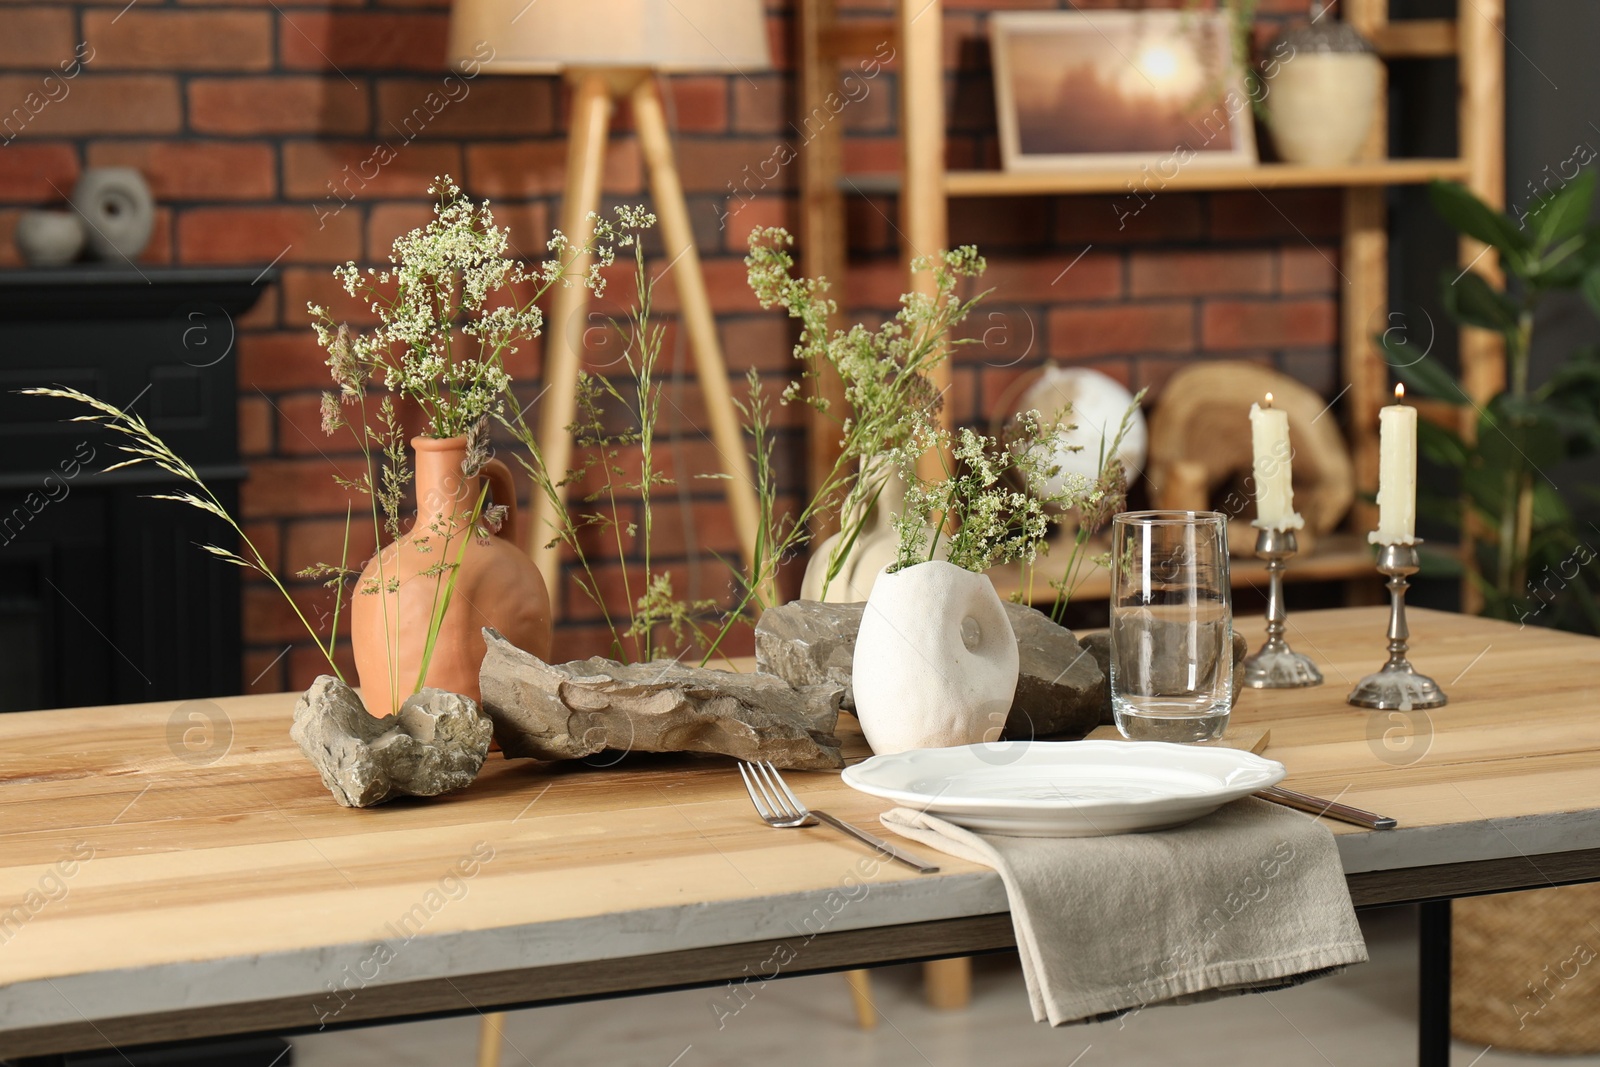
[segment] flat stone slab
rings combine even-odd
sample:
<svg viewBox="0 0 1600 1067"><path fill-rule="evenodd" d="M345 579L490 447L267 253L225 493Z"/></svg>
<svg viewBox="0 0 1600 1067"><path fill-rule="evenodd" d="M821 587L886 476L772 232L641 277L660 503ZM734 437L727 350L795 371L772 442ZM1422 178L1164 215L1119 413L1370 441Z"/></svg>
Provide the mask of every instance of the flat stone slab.
<svg viewBox="0 0 1600 1067"><path fill-rule="evenodd" d="M484 709L494 724L494 734L507 758L578 759L606 751L717 753L743 760L769 760L782 769L836 769L844 766L838 739L834 735L843 689L836 685L794 685L772 674L731 673L666 662L623 664L597 657L555 666L512 645L493 629L484 629L487 652L480 675Z"/></svg>
<svg viewBox="0 0 1600 1067"><path fill-rule="evenodd" d="M307 758L316 766L325 786L341 806L367 808L401 795L434 796L465 788L476 779L489 749L493 726L470 698L428 687L409 697L394 714L380 718L371 715L353 690L334 676L319 676L297 702L290 734Z"/></svg>

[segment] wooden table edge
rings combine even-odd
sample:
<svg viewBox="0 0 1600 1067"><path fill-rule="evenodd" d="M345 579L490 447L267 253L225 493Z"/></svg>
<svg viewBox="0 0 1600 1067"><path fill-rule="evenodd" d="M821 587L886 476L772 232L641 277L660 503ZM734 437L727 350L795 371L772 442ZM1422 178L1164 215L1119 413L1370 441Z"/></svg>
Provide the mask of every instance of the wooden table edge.
<svg viewBox="0 0 1600 1067"><path fill-rule="evenodd" d="M0 1032L0 1057L36 1055L254 1033L299 1034L400 1021L454 1016L685 989L725 986L707 996L707 1009L719 1018L736 1014L768 980L858 968L974 955L1016 947L1010 914L1002 912L657 953L377 985L357 990L346 1001L296 996ZM1600 880L1600 848L1356 873L1346 877L1357 908L1371 908Z"/></svg>

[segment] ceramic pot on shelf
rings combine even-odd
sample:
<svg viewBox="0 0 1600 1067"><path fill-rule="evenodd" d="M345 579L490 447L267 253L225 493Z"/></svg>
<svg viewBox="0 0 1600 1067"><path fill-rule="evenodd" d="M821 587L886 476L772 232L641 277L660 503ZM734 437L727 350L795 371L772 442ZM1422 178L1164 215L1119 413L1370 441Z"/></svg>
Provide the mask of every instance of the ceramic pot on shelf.
<svg viewBox="0 0 1600 1067"><path fill-rule="evenodd" d="M155 203L149 186L139 171L130 166L89 167L80 177L71 197L72 208L86 221L85 237L90 251L99 259L120 264L136 261L149 243L155 224Z"/></svg>
<svg viewBox="0 0 1600 1067"><path fill-rule="evenodd" d="M1019 675L1019 654L1016 639L1002 603L989 578L940 560L932 560L877 576L867 603L853 654L852 683L857 716L866 739L876 754L890 754L917 748L944 747L998 740L1012 704Z"/></svg>
<svg viewBox="0 0 1600 1067"><path fill-rule="evenodd" d="M1276 69L1266 81L1266 121L1279 155L1287 162L1305 165L1341 165L1358 159L1379 108L1384 69L1370 43L1348 24L1326 16L1320 3L1310 24L1285 30L1268 50Z"/></svg>
<svg viewBox="0 0 1600 1067"><path fill-rule="evenodd" d="M79 216L68 211L37 210L24 212L17 221L14 236L15 243L24 260L29 266L46 268L66 266L76 260L84 247L86 238L84 225Z"/></svg>
<svg viewBox="0 0 1600 1067"><path fill-rule="evenodd" d="M552 634L549 600L545 581L519 542L515 492L511 473L504 463L490 459L476 477L462 474L466 438L414 438L418 514L411 528L369 560L352 595L351 640L364 702L372 715L387 715L415 690L433 613L449 582L449 573L427 573L440 564L459 560L453 592L442 620L424 684L480 700L479 672L486 650L482 627L493 627L515 645L543 659L549 657ZM509 509L498 534L485 540L474 535L468 525L486 479L495 502ZM364 593L376 583L382 591Z"/></svg>

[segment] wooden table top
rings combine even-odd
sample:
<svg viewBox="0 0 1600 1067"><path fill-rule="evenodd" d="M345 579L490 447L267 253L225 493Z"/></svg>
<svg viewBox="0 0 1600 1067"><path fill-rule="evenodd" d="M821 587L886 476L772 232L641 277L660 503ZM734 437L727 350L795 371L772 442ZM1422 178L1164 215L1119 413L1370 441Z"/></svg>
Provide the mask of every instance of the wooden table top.
<svg viewBox="0 0 1600 1067"><path fill-rule="evenodd" d="M994 872L944 856L932 877L878 864L863 849L827 828L777 832L758 823L728 759L632 756L613 768L506 761L494 754L473 788L454 796L354 811L337 806L288 737L293 694L0 715L0 1055L208 1032L333 1024L451 1007L420 992L449 985L467 1005L507 1004L572 991L669 985L646 961L674 962L682 982L739 975L738 948L798 939L813 947L812 969L992 947L1010 937L1004 892ZM1272 729L1267 755L1289 767L1287 785L1397 817L1401 829L1378 834L1335 824L1356 902L1370 904L1600 877L1600 717L1592 687L1600 640L1434 612L1411 612L1413 663L1443 684L1452 703L1428 713L1368 713L1343 703L1350 686L1384 659L1383 609L1362 608L1291 615L1291 643L1321 664L1328 682L1312 690L1243 693L1236 719ZM885 804L847 789L834 773L791 773L802 799L871 829ZM185 748L209 716L211 750ZM1259 644L1261 620L1244 618L1239 628ZM567 984L543 985L528 976L546 973ZM497 987L480 978L518 974ZM891 949L880 932L898 926Z"/></svg>

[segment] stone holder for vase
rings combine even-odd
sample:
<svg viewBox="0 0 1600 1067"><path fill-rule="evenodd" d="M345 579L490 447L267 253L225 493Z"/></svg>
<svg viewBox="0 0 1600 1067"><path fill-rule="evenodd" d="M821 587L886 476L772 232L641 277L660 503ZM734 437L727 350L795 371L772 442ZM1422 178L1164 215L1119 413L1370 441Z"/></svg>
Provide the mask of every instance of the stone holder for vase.
<svg viewBox="0 0 1600 1067"><path fill-rule="evenodd" d="M489 750L493 726L472 699L435 689L424 689L407 698L394 715L373 716L349 686L331 676L320 676L297 702L290 734L340 806L368 808L399 796L434 796L463 789L475 781Z"/></svg>

